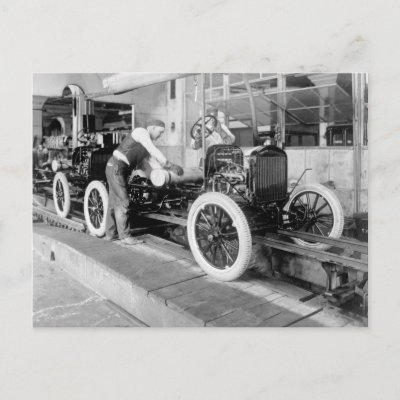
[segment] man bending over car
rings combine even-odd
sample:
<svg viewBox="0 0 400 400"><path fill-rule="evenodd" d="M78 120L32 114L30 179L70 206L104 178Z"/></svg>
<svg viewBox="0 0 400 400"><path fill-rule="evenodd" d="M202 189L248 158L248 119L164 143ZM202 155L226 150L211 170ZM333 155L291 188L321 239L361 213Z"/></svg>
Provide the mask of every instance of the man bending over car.
<svg viewBox="0 0 400 400"><path fill-rule="evenodd" d="M148 124L147 129L141 128L134 129L121 143L107 163L106 170L106 176L109 188L109 203L106 218L106 240L116 240L121 239L121 243L132 245L143 242L130 236L130 230L128 216L129 200L127 190L127 180L130 173L140 165L145 159L154 158L164 169L169 169L179 175L183 175L183 168L167 160L165 156L156 148L153 142L159 138L165 131L165 125L163 121L155 119Z"/></svg>

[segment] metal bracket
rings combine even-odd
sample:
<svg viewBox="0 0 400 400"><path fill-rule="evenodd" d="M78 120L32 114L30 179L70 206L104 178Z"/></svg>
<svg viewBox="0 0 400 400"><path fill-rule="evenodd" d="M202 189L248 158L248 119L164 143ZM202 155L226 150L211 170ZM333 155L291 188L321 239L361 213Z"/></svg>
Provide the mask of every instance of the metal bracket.
<svg viewBox="0 0 400 400"><path fill-rule="evenodd" d="M292 190L289 192L289 196L291 194L298 185L300 181L306 172L310 170L310 171L313 169L309 168L306 168L298 179Z"/></svg>
<svg viewBox="0 0 400 400"><path fill-rule="evenodd" d="M355 286L355 295L359 296L361 299L361 303L360 305L365 315L369 314L368 313L368 277L366 277L362 282Z"/></svg>

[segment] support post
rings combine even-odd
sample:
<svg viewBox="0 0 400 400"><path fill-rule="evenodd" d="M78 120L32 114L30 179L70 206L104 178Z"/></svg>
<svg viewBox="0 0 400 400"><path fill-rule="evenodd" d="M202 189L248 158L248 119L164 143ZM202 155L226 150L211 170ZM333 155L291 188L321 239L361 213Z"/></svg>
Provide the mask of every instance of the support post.
<svg viewBox="0 0 400 400"><path fill-rule="evenodd" d="M282 72L277 75L277 123L278 133L279 135L277 139L279 143L277 143L280 148L284 148L286 140L285 136L286 130L285 112L286 108L286 95L284 92L286 89L286 77Z"/></svg>
<svg viewBox="0 0 400 400"><path fill-rule="evenodd" d="M247 74L243 74L243 80L247 90L249 96L249 100L251 115L252 124L253 140L253 145L260 145L260 138L258 133L258 129L256 115L254 100L252 91L251 86L246 75Z"/></svg>
<svg viewBox="0 0 400 400"><path fill-rule="evenodd" d="M224 101L230 100L229 99L230 95L229 88L229 74L223 74L223 95ZM227 112L225 112L224 119L225 124L229 129L229 113Z"/></svg>
<svg viewBox="0 0 400 400"><path fill-rule="evenodd" d="M135 128L135 106L133 103L131 106L132 113L131 111L131 118L132 132Z"/></svg>
<svg viewBox="0 0 400 400"><path fill-rule="evenodd" d="M202 141L203 167L203 185L205 186L206 179L205 172L206 171L205 164L206 153L205 136L205 73L201 73L201 83L202 103Z"/></svg>
<svg viewBox="0 0 400 400"><path fill-rule="evenodd" d="M365 89L365 73L354 73L352 76L353 113L353 168L354 190L354 212L358 213L360 210L361 176L361 146L363 141L364 123L364 111L365 107L364 103Z"/></svg>

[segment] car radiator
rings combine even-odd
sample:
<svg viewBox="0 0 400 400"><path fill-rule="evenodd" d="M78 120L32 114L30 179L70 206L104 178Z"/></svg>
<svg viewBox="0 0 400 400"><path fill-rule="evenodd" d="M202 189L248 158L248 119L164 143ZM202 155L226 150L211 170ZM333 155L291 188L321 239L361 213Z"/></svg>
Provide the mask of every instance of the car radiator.
<svg viewBox="0 0 400 400"><path fill-rule="evenodd" d="M260 154L257 156L255 172L255 193L258 201L280 201L285 200L287 191L287 161L286 157L283 153L272 150L262 155Z"/></svg>

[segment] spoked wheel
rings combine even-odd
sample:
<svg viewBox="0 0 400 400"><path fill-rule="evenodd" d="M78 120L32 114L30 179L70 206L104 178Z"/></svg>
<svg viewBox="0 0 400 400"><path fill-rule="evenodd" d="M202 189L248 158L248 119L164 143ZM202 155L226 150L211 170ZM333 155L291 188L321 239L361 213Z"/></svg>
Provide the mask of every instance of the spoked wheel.
<svg viewBox="0 0 400 400"><path fill-rule="evenodd" d="M251 234L248 223L245 216L239 207L232 199L225 195L220 193L210 192L202 195L194 202L190 210L188 218L188 240L193 256L201 268L209 275L219 280L226 281L230 281L239 278L247 268L250 260L252 245Z"/></svg>
<svg viewBox="0 0 400 400"><path fill-rule="evenodd" d="M71 204L70 192L69 188L68 181L64 173L58 172L55 176L53 182L53 196L54 206L58 216L65 218L69 215Z"/></svg>
<svg viewBox="0 0 400 400"><path fill-rule="evenodd" d="M298 231L331 238L340 238L343 230L344 220L344 216L342 207L338 198L330 189L318 184L307 184L299 187L294 191L284 209L290 213L287 218L291 222L297 221ZM296 238L292 238L296 243L306 247L317 249L327 249L329 245Z"/></svg>
<svg viewBox="0 0 400 400"><path fill-rule="evenodd" d="M102 182L98 181L92 181L88 186L85 192L84 201L84 210L85 218L88 229L90 233L96 236L100 237L104 236L105 232L105 228L106 214L108 206L108 194L106 188Z"/></svg>

